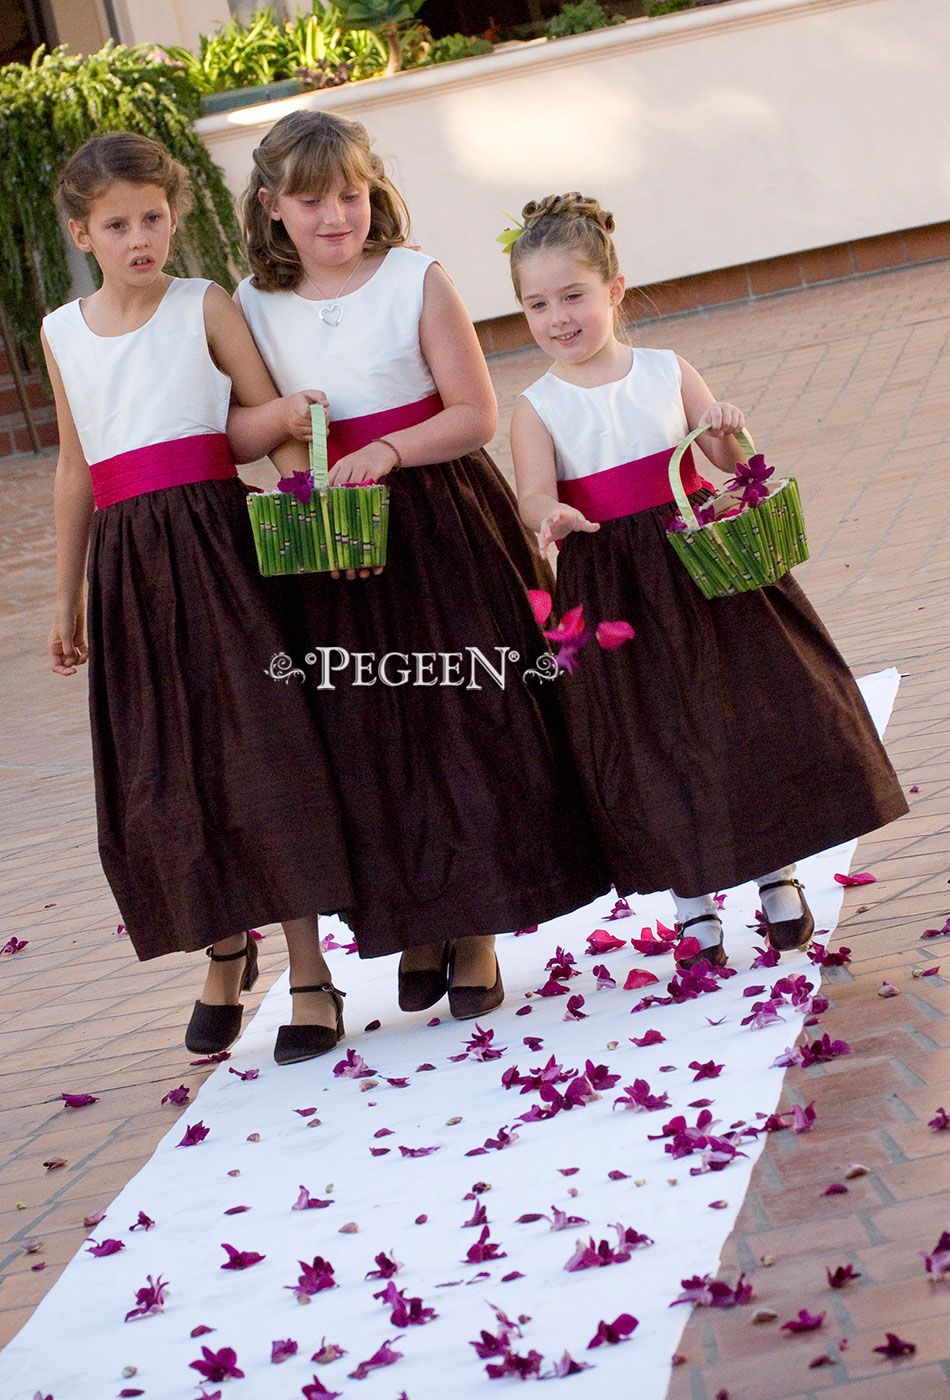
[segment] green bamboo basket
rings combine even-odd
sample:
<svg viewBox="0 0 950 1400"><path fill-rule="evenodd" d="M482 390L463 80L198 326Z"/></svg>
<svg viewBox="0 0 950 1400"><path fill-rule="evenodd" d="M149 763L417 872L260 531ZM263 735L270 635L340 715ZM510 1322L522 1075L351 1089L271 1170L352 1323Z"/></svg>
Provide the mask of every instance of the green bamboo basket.
<svg viewBox="0 0 950 1400"><path fill-rule="evenodd" d="M705 598L729 596L775 583L809 555L798 483L794 477L780 480L765 500L732 516L701 525L687 497L681 477L681 463L685 450L706 428L697 428L685 437L672 456L668 473L673 496L687 529L667 534L671 544ZM744 430L735 435L747 459L756 451L751 438ZM710 504L735 500L732 492L714 496Z"/></svg>
<svg viewBox="0 0 950 1400"><path fill-rule="evenodd" d="M311 406L313 432L310 448L310 465L315 487L308 503L301 502L294 494L278 491L249 493L247 500L260 573L269 576L382 567L386 563L389 507L389 490L383 485L329 487L325 413L320 405Z"/></svg>

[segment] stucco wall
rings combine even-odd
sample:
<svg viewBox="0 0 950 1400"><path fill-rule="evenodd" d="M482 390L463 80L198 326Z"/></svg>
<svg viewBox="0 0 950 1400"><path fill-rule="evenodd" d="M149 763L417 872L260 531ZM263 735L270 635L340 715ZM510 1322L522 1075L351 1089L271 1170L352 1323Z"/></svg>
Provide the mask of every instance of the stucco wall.
<svg viewBox="0 0 950 1400"><path fill-rule="evenodd" d="M618 247L629 282L643 284L950 219L950 115L945 76L950 67L948 0L733 0L726 4L557 41L518 46L487 57L203 119L198 126L236 194L243 187L253 148L275 119L295 107L323 107L364 121L411 207L415 240L446 265L476 321L513 310L505 262L494 239L506 222L502 209L517 213L527 198L576 187L599 198L618 217Z"/></svg>

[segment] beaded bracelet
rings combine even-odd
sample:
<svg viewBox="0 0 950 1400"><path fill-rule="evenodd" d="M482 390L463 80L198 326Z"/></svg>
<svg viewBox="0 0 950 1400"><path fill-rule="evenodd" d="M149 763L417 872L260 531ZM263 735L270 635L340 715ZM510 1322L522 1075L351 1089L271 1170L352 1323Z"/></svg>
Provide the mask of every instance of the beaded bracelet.
<svg viewBox="0 0 950 1400"><path fill-rule="evenodd" d="M388 447L395 455L395 462L390 471L398 470L402 465L402 457L397 447L392 442L387 439L379 436L371 441L380 443Z"/></svg>

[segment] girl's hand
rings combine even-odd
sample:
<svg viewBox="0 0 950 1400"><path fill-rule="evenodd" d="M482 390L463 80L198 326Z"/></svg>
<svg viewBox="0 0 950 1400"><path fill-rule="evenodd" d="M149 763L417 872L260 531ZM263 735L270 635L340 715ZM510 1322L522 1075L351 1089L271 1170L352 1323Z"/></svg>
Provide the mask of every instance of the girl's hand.
<svg viewBox="0 0 950 1400"><path fill-rule="evenodd" d="M339 459L328 474L328 485L333 486L341 486L347 484L356 484L367 481L380 481L396 467L394 449L381 442L371 442L362 448Z"/></svg>
<svg viewBox="0 0 950 1400"><path fill-rule="evenodd" d="M548 515L541 523L538 533L540 556L545 557L548 549L552 543L562 539L575 530L592 533L598 531L600 527L599 523L589 521L580 511L573 507L561 505Z"/></svg>
<svg viewBox="0 0 950 1400"><path fill-rule="evenodd" d="M742 410L727 402L714 402L705 410L697 426L706 427L712 436L719 438L728 436L742 429L745 425L745 419Z"/></svg>
<svg viewBox="0 0 950 1400"><path fill-rule="evenodd" d="M84 610L81 606L74 612L58 613L48 638L48 652L51 668L54 673L66 676L75 674L78 667L86 663L88 656L88 650L85 633Z"/></svg>
<svg viewBox="0 0 950 1400"><path fill-rule="evenodd" d="M312 439L311 404L318 403L323 406L327 423L329 423L329 404L326 396L322 391L306 390L284 398L283 403L287 437L307 442Z"/></svg>

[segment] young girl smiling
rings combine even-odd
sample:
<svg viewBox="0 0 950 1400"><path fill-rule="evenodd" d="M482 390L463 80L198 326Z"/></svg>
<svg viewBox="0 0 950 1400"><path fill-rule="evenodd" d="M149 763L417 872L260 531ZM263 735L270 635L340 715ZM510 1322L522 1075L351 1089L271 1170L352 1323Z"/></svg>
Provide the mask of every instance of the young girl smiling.
<svg viewBox="0 0 950 1400"><path fill-rule="evenodd" d="M673 449L690 429L707 427L698 442L713 465L731 474L741 453L732 435L745 424L740 408L716 400L696 369L670 351L632 348L618 337L616 322L625 288L612 240L613 218L594 200L572 193L525 205L523 232L511 246L511 278L535 340L555 364L519 398L512 417L511 438L522 518L538 534L541 552L559 542L556 606L562 612L581 603L588 619L626 618L637 633L630 646L591 655L558 683L586 796L617 890L624 893L672 889L683 942L682 961L725 962L721 920L711 892L756 879L772 948L785 952L806 945L814 926L793 862L882 825L906 811L906 803L851 674L798 585L788 575L772 587L706 601L666 541L666 525L673 512L668 470ZM689 456L684 459L684 483L691 494L705 488Z"/></svg>

